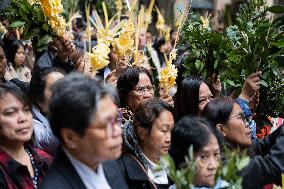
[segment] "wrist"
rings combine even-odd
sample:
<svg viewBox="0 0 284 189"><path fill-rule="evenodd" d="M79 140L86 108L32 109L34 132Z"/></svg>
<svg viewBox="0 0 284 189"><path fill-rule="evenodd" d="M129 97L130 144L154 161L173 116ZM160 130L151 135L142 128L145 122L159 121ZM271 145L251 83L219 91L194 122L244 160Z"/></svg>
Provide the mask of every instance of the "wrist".
<svg viewBox="0 0 284 189"><path fill-rule="evenodd" d="M247 102L249 102L251 97L248 95L242 92L239 96L238 98L239 98L246 101Z"/></svg>

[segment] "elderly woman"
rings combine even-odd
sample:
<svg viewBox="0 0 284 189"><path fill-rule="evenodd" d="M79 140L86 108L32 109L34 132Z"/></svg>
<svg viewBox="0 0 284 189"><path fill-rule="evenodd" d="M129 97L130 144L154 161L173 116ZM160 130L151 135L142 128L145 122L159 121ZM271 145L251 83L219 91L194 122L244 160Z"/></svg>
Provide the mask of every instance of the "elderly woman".
<svg viewBox="0 0 284 189"><path fill-rule="evenodd" d="M151 99L142 104L142 105L135 113L134 123L133 127L128 125L124 131L124 153L118 161L119 166L130 189L151 188L168 188L171 184L167 176L166 169L162 162L160 160L161 156L167 154L171 143L171 131L174 127L173 108L169 105L160 100L155 99ZM160 166L162 169L157 171Z"/></svg>
<svg viewBox="0 0 284 189"><path fill-rule="evenodd" d="M26 98L19 89L7 84L0 84L0 139L1 137L0 146L0 188L14 189L19 188L38 188L51 160L50 156L41 150L32 148L27 144L30 140L33 132L32 121L32 115L30 110L30 106Z"/></svg>
<svg viewBox="0 0 284 189"><path fill-rule="evenodd" d="M144 68L140 67L129 67L123 71L118 79L117 84L117 89L119 94L120 102L120 109L123 115L123 124L128 121L132 122L133 120L134 112L140 107L142 103L149 99L153 99L155 95L155 88L153 84L152 76L148 70ZM163 93L160 98L164 101L172 105L173 103L172 98L167 94Z"/></svg>
<svg viewBox="0 0 284 189"><path fill-rule="evenodd" d="M203 114L207 119L213 123L215 129L219 130L225 139L226 146L232 149L240 149L247 150L250 146L250 150L254 155L246 168L242 173L243 179L243 188L252 189L262 188L265 184L276 183L281 184L281 174L284 169L284 149L283 145L284 139L284 127L279 128L261 141L257 140L251 140L251 131L248 127L248 123L238 102L228 98L216 98L207 104L204 110Z"/></svg>
<svg viewBox="0 0 284 189"><path fill-rule="evenodd" d="M220 179L215 180L220 160L220 149L215 130L211 128L210 124L203 118L195 117L183 117L177 124L174 129L172 133L172 141L170 153L173 158L175 163L177 167L182 167L186 166L185 162L186 162L185 158L188 154L188 150L192 145L193 149L193 156L196 163L196 170L193 184L194 184L193 189L204 189L215 188L213 189L228 188L228 183ZM175 189L175 186L172 186L171 189Z"/></svg>

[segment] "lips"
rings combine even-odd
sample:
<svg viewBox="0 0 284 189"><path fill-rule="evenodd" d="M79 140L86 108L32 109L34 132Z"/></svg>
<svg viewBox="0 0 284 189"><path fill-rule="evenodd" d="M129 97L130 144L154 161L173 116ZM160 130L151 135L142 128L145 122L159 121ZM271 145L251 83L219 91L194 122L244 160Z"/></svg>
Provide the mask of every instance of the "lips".
<svg viewBox="0 0 284 189"><path fill-rule="evenodd" d="M29 132L30 131L30 127L23 127L21 128L16 130L17 133L20 133L25 134Z"/></svg>

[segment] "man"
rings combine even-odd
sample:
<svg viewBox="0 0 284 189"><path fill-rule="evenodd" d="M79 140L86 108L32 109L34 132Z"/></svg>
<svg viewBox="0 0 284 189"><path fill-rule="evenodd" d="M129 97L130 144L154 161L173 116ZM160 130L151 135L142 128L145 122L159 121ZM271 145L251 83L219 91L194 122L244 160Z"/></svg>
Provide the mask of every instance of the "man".
<svg viewBox="0 0 284 189"><path fill-rule="evenodd" d="M122 143L121 128L119 124L119 116L116 105L114 104L111 93L105 87L93 80L77 73L73 73L56 82L53 88L49 106L49 118L51 127L54 134L61 143L61 149L54 161L53 165L43 181L41 188L46 189L72 188L77 189L91 188L94 189L108 189L112 188L119 189L128 189L125 181L120 175L115 162L108 162L102 165L104 161L116 159L121 155Z"/></svg>

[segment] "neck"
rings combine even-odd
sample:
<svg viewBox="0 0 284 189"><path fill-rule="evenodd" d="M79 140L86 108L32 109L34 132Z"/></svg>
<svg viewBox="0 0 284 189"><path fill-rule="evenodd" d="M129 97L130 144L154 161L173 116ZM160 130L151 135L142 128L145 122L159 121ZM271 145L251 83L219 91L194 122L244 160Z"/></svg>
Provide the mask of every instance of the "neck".
<svg viewBox="0 0 284 189"><path fill-rule="evenodd" d="M11 143L9 144L0 144L0 147L7 153L15 159L19 159L22 158L24 153L26 153L24 147L23 143L15 144L16 143Z"/></svg>
<svg viewBox="0 0 284 189"><path fill-rule="evenodd" d="M156 164L159 164L160 162L160 157L158 157L154 155L152 155L154 154L146 149L142 149L142 153L150 160Z"/></svg>
<svg viewBox="0 0 284 189"><path fill-rule="evenodd" d="M65 148L74 158L84 164L89 167L96 172L97 172L97 168L99 164L99 162L96 162L94 157L90 158L91 157L83 157L83 155L72 149Z"/></svg>

